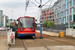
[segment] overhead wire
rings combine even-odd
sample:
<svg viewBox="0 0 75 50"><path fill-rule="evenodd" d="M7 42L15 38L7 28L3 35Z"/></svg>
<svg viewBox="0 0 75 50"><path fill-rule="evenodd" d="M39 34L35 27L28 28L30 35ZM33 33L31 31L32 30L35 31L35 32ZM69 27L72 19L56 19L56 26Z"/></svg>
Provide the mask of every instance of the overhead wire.
<svg viewBox="0 0 75 50"><path fill-rule="evenodd" d="M39 6L37 5L33 2L30 0L32 4L33 3L35 6Z"/></svg>
<svg viewBox="0 0 75 50"><path fill-rule="evenodd" d="M50 1L51 0L48 1L42 5L42 7Z"/></svg>
<svg viewBox="0 0 75 50"><path fill-rule="evenodd" d="M50 8L52 1L52 0L51 1L49 7Z"/></svg>
<svg viewBox="0 0 75 50"><path fill-rule="evenodd" d="M29 0L26 0L26 1L25 5L26 4L25 8L25 12L24 17L26 14L27 8L29 4Z"/></svg>
<svg viewBox="0 0 75 50"><path fill-rule="evenodd" d="M41 4L39 2L35 0L37 2L35 3Z"/></svg>
<svg viewBox="0 0 75 50"><path fill-rule="evenodd" d="M33 3L36 6L39 6L35 4L34 2L31 1L31 0L26 0L26 3L25 4L26 6L25 6L25 13L24 13L24 17L26 15L27 8L29 4L29 1L31 1L31 3ZM29 6L29 7L32 7L32 6ZM34 6L33 7L34 7Z"/></svg>
<svg viewBox="0 0 75 50"><path fill-rule="evenodd" d="M27 7L35 7L33 6L27 6L29 5L29 1L35 5L35 6L39 6L37 5L33 2L30 0L26 0L26 1L25 5L26 3L25 10L25 14L23 15L26 15ZM50 0L49 1L42 5L43 6L49 2ZM49 6L50 8L51 4L50 2L50 5L47 5L45 6ZM38 3L36 0L35 1ZM52 1L53 0L51 0L51 1Z"/></svg>

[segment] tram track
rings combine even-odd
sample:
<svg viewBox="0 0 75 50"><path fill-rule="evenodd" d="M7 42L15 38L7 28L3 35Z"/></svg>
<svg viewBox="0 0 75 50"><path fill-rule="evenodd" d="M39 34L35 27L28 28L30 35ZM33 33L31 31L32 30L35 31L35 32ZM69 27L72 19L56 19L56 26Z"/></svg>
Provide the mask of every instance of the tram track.
<svg viewBox="0 0 75 50"><path fill-rule="evenodd" d="M22 45L23 43L24 50L27 50L27 47L24 41L22 39Z"/></svg>
<svg viewBox="0 0 75 50"><path fill-rule="evenodd" d="M28 50L32 47L33 48L37 47L41 47L42 49L42 47L47 50L52 50L47 46L60 45L66 45L64 44L69 45L75 46L75 44L72 44L68 42L63 39L61 41L58 37L58 39L53 37L54 38L50 37L49 37L41 39L35 39L30 37L29 39L21 39L17 40L20 41L21 44L20 45L25 49L23 50ZM16 43L18 44L20 43ZM8 48L10 48L9 46ZM64 40L64 41L63 42L63 40ZM53 45L53 43L54 43L54 44ZM57 44L56 45L56 43L57 43ZM17 45L16 44L16 46L17 46Z"/></svg>
<svg viewBox="0 0 75 50"><path fill-rule="evenodd" d="M32 39L32 41L34 41L41 45L48 50L50 50L50 48L49 48L43 43L42 42L35 39ZM52 38L47 38L47 39L55 40L53 41L61 42L67 44L74 46L75 46L75 45L68 42L63 41ZM22 40L23 45L25 49L26 50L27 50L27 47L25 43L25 39L24 41ZM51 40L47 40L49 41Z"/></svg>
<svg viewBox="0 0 75 50"><path fill-rule="evenodd" d="M50 50L47 46L36 40L33 40L40 44L48 50Z"/></svg>
<svg viewBox="0 0 75 50"><path fill-rule="evenodd" d="M9 44L7 48L7 50L9 50L11 45Z"/></svg>
<svg viewBox="0 0 75 50"><path fill-rule="evenodd" d="M34 41L42 46L48 50L50 50L47 46L40 42L34 39L32 40ZM26 44L25 45L25 40L23 41L22 39L22 43L25 50L28 50Z"/></svg>
<svg viewBox="0 0 75 50"><path fill-rule="evenodd" d="M10 49L10 46L8 46L7 49L8 50Z"/></svg>

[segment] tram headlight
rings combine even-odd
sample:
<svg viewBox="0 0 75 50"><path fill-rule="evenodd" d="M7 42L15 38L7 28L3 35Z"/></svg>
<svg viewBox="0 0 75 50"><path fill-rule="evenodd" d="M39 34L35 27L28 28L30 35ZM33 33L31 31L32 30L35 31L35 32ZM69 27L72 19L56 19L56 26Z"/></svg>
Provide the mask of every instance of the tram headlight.
<svg viewBox="0 0 75 50"><path fill-rule="evenodd" d="M19 29L22 31L23 31L23 29Z"/></svg>
<svg viewBox="0 0 75 50"><path fill-rule="evenodd" d="M33 29L32 29L33 31L35 30Z"/></svg>

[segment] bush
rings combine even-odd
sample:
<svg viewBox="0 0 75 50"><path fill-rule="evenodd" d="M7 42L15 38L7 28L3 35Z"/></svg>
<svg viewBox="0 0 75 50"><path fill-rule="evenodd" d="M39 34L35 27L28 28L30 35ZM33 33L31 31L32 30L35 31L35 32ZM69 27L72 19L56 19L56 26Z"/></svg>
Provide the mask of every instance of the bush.
<svg viewBox="0 0 75 50"><path fill-rule="evenodd" d="M47 27L48 21L44 21L44 27Z"/></svg>
<svg viewBox="0 0 75 50"><path fill-rule="evenodd" d="M44 27L54 27L54 21L44 21Z"/></svg>

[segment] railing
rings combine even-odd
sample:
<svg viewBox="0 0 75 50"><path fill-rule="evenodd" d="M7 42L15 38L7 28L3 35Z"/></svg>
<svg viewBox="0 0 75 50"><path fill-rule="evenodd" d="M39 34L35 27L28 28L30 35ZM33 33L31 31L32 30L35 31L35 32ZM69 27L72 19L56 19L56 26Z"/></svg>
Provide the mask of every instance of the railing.
<svg viewBox="0 0 75 50"><path fill-rule="evenodd" d="M75 29L69 28L70 29L66 29L66 36L70 36L75 37Z"/></svg>

